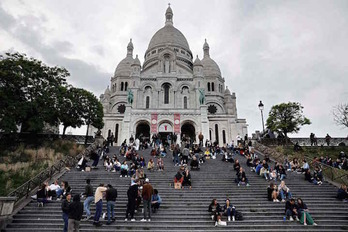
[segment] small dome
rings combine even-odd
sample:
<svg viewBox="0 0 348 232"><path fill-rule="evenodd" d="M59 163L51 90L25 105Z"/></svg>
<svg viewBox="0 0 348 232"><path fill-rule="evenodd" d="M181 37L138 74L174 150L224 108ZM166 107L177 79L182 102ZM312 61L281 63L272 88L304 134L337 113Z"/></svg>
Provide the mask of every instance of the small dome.
<svg viewBox="0 0 348 232"><path fill-rule="evenodd" d="M136 57L133 62L132 66L137 66L135 65L140 66L141 66L141 63L138 57L138 55L136 55Z"/></svg>
<svg viewBox="0 0 348 232"><path fill-rule="evenodd" d="M221 72L219 67L215 61L208 56L202 59L203 69L203 74L205 77L212 76L217 76L221 77Z"/></svg>
<svg viewBox="0 0 348 232"><path fill-rule="evenodd" d="M133 64L134 60L132 57L128 56L125 58L117 65L114 76L130 76L131 72L131 65Z"/></svg>
<svg viewBox="0 0 348 232"><path fill-rule="evenodd" d="M110 90L108 85L104 93L104 96L110 95Z"/></svg>
<svg viewBox="0 0 348 232"><path fill-rule="evenodd" d="M201 61L198 57L198 54L193 64L193 66L203 66L202 62Z"/></svg>
<svg viewBox="0 0 348 232"><path fill-rule="evenodd" d="M227 86L226 87L226 88L224 92L224 95L231 95L231 93Z"/></svg>
<svg viewBox="0 0 348 232"><path fill-rule="evenodd" d="M212 76L217 76L221 77L221 72L219 67L216 62L212 59L210 57L209 51L210 49L206 39L205 38L205 42L203 46L204 56L203 60L202 58L203 70L203 74L205 77Z"/></svg>

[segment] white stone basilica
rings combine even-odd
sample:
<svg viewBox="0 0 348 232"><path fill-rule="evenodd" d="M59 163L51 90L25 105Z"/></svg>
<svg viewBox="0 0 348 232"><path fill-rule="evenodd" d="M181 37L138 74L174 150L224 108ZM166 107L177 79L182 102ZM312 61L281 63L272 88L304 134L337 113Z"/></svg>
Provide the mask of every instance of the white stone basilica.
<svg viewBox="0 0 348 232"><path fill-rule="evenodd" d="M165 15L165 26L154 34L145 53L143 66L137 56L133 59L133 44L131 39L127 47L127 56L117 65L114 75L111 79L111 88L107 88L100 98L104 108L104 126L102 133L105 138L112 132L115 138L116 145L120 145L124 141L132 136L136 138L141 136L150 138L153 133L160 133L162 137L170 133L176 133L180 143L180 136L190 137L198 142L198 135L202 132L204 140L209 139L213 142L217 140L220 145L234 141L239 134L242 138L247 132L246 119L237 119L236 96L224 85L225 81L217 64L210 56L208 44L206 40L203 46L204 55L202 61L197 56L193 63L193 56L185 36L173 26L173 12L169 5Z"/></svg>

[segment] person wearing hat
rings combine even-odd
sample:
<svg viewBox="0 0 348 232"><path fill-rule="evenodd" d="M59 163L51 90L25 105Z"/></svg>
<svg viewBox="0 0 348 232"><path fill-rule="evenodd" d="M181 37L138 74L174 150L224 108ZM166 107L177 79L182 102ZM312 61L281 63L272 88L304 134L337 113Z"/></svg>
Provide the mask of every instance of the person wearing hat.
<svg viewBox="0 0 348 232"><path fill-rule="evenodd" d="M142 193L144 209L144 218L140 221L147 221L145 220L151 221L151 203L153 191L153 188L149 182L149 180L147 177L145 180L145 184L144 184ZM148 213L148 219L147 216L147 211Z"/></svg>

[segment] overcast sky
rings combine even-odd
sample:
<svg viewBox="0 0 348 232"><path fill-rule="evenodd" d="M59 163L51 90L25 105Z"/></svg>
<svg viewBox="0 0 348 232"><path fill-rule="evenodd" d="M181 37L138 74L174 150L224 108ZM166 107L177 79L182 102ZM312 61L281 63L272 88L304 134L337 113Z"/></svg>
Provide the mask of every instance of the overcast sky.
<svg viewBox="0 0 348 232"><path fill-rule="evenodd" d="M203 57L202 46L206 37L210 47L210 55L219 65L228 88L237 95L238 118L246 118L249 125L249 133L262 129L260 112L257 106L260 99L265 103L265 121L272 105L290 101L300 102L304 107L304 113L312 121L311 125L303 127L296 136L308 136L313 131L318 137L325 136L327 132L332 136L347 136L348 130L335 125L332 115L332 107L340 103L348 103L348 1L344 0L283 1L211 0L204 1L172 0L171 5L174 14L173 18L174 24L186 37L194 56ZM131 37L133 41L135 54L139 54L141 62L150 40L155 32L164 26L164 15L168 2L159 0L115 1L103 0L73 0L47 1L0 0L0 53L11 50L21 52L39 59L50 65L64 66L72 73L68 81L75 86L86 88L99 97L109 83L117 64L126 56L126 47Z"/></svg>

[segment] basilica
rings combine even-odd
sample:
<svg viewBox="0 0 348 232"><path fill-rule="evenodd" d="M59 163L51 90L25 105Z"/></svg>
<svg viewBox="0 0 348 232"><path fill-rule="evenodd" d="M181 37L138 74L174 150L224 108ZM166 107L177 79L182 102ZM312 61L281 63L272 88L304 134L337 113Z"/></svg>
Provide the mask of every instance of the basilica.
<svg viewBox="0 0 348 232"><path fill-rule="evenodd" d="M198 135L202 132L205 142L207 138L212 142L216 141L221 145L235 141L237 136L243 137L247 132L246 120L237 118L236 94L231 92L225 84L225 79L222 75L219 66L211 57L209 44L205 41L203 47L203 60L193 56L186 38L173 24L173 11L169 5L165 13L165 25L155 33L150 41L144 56L144 61L142 65L137 55L133 55L133 43L131 39L128 45L126 56L117 66L110 84L100 98L104 111L104 127L101 132L105 138L112 133L117 146L130 137L149 139L154 133L165 137L169 134L176 134L178 143L183 138L189 138L194 141L198 142Z"/></svg>

